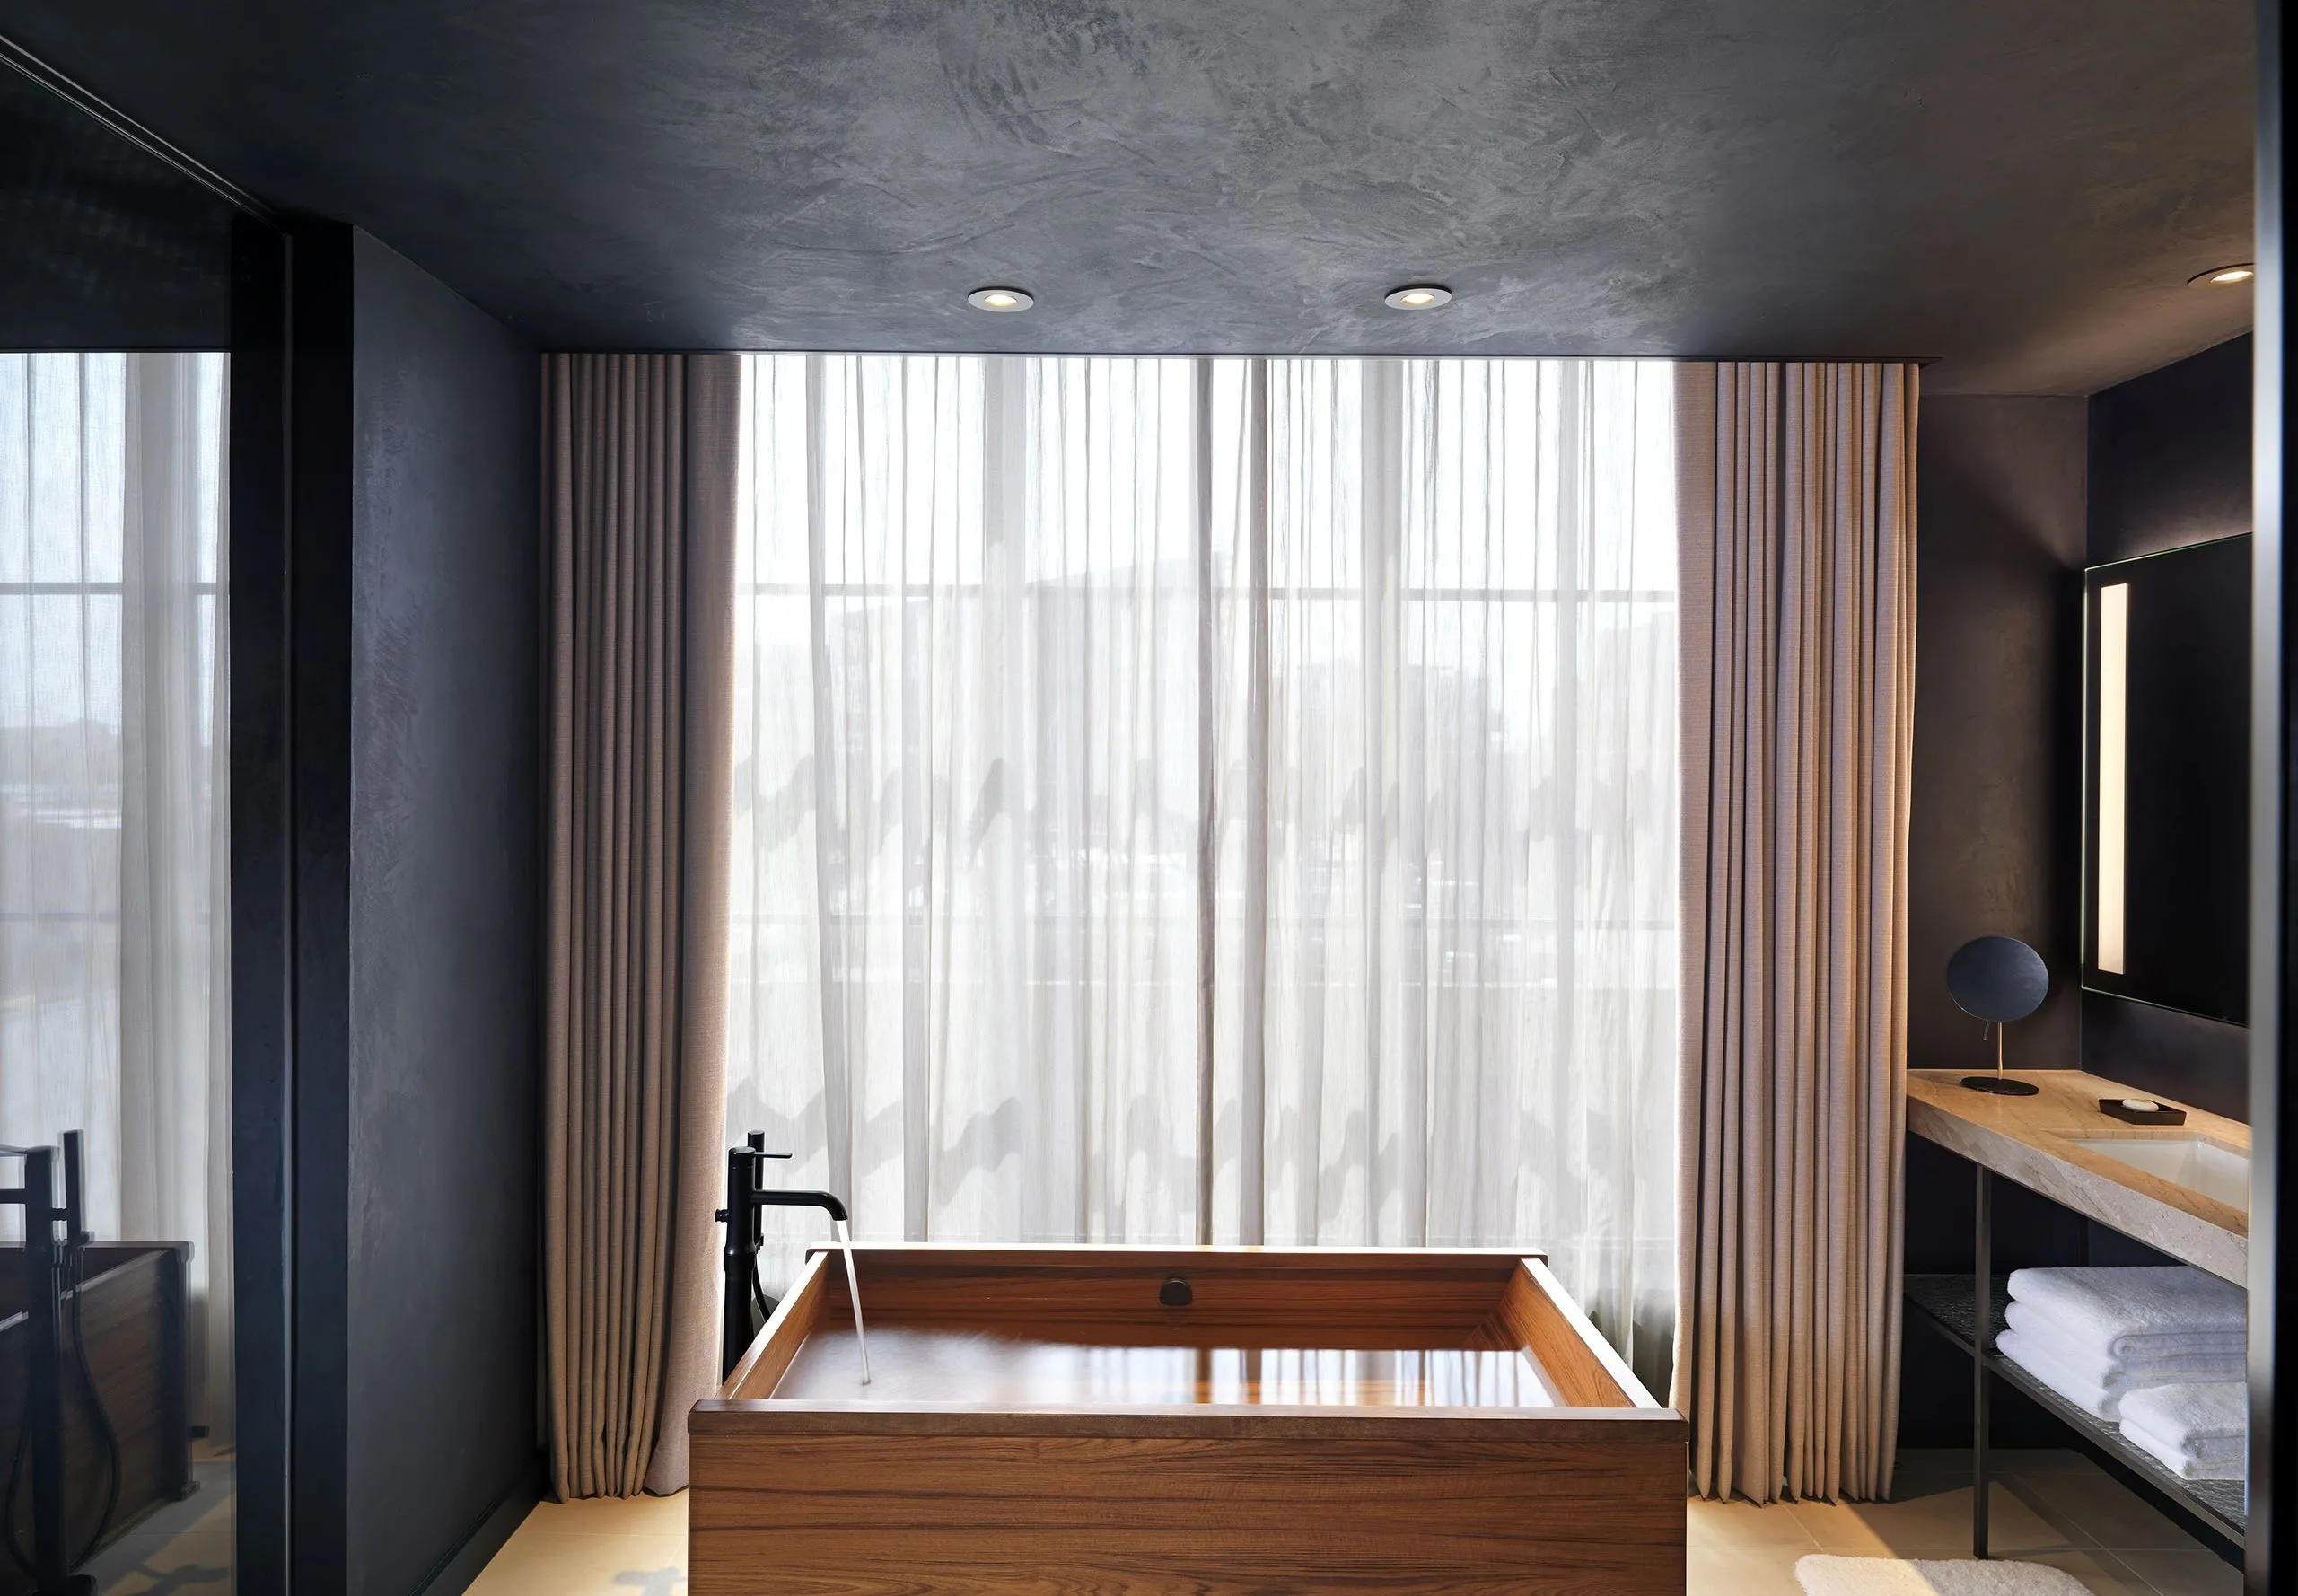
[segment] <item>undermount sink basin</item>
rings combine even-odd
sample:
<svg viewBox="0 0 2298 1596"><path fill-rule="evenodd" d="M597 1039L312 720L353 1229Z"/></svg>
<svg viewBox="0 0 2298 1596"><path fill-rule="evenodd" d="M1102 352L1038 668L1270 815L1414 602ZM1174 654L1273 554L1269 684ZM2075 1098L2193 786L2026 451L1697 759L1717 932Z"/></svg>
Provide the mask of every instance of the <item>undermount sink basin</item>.
<svg viewBox="0 0 2298 1596"><path fill-rule="evenodd" d="M2249 1157L2197 1136L2077 1139L2073 1144L2246 1212L2249 1207Z"/></svg>

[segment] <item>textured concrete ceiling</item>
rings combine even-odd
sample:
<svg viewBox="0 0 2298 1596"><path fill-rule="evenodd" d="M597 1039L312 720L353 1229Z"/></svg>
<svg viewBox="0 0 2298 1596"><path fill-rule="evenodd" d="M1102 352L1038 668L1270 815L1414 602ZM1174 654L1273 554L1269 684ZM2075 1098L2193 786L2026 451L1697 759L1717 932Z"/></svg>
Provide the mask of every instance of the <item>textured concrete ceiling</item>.
<svg viewBox="0 0 2298 1596"><path fill-rule="evenodd" d="M2250 0L0 0L0 28L237 180L278 202L356 221L546 346L1936 357L1930 391L2084 392L2220 340L2248 325L2247 294L2185 288L2190 274L2250 253L2251 26ZM1419 316L1383 310L1381 290L1422 277L1452 285L1456 303ZM1004 319L965 309L963 293L990 281L1026 285L1039 308Z"/></svg>

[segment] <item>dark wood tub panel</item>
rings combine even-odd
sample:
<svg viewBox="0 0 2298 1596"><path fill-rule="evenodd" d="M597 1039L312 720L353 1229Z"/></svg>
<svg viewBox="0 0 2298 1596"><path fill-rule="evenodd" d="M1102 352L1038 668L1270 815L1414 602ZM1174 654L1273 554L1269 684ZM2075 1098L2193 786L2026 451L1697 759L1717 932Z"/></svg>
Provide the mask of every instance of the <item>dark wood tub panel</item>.
<svg viewBox="0 0 2298 1596"><path fill-rule="evenodd" d="M1016 1591L1253 1592L1329 1591L1572 1592L1590 1596L1671 1596L1684 1584L1684 1446L1655 1434L1647 1442L1153 1438L1121 1435L750 1435L697 1434L689 1572L695 1596Z"/></svg>

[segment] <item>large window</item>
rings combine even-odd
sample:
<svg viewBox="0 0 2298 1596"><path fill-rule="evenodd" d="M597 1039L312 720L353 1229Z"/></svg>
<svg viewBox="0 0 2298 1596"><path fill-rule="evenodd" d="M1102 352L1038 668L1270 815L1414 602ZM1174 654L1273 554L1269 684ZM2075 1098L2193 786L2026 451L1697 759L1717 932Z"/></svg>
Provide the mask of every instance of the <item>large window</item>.
<svg viewBox="0 0 2298 1596"><path fill-rule="evenodd" d="M865 1238L1538 1245L1644 1370L1663 1366L1672 1320L1677 869L1675 511L1668 368L1604 362L768 357L745 363L728 1127L799 1154L791 1176L847 1193Z"/></svg>

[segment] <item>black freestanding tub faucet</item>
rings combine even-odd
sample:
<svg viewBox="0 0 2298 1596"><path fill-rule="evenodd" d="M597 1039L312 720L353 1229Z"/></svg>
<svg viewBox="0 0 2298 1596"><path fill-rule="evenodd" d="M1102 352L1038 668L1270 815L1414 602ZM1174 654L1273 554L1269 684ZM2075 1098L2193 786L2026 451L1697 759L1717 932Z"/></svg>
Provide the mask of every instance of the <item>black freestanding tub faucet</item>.
<svg viewBox="0 0 2298 1596"><path fill-rule="evenodd" d="M767 1160L790 1158L790 1153L765 1152L763 1132L749 1132L744 1145L728 1149L725 1205L715 1216L724 1227L722 1256L725 1281L722 1313L722 1381L731 1374L738 1361L779 1303L766 1293L758 1276L758 1258L763 1244L762 1209L771 1206L816 1207L824 1211L842 1235L850 1218L843 1200L828 1191L766 1188L762 1180ZM858 1333L859 1306L855 1303Z"/></svg>

